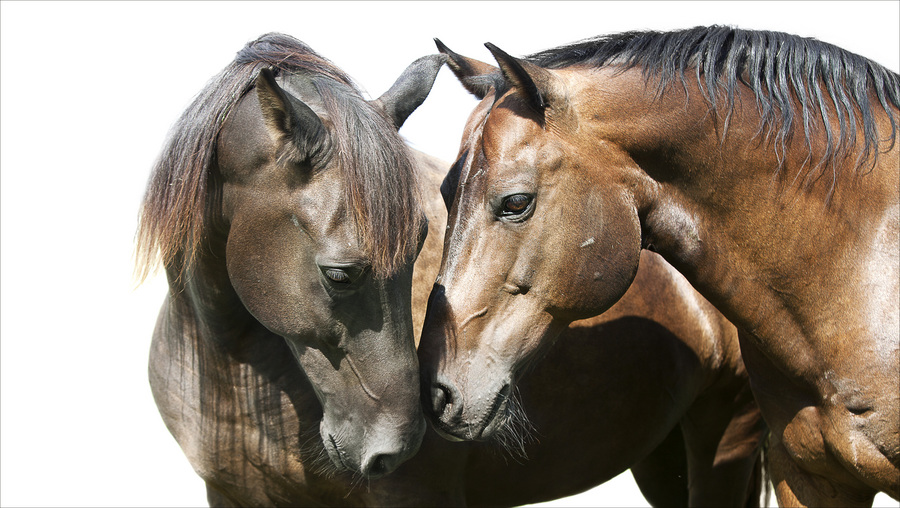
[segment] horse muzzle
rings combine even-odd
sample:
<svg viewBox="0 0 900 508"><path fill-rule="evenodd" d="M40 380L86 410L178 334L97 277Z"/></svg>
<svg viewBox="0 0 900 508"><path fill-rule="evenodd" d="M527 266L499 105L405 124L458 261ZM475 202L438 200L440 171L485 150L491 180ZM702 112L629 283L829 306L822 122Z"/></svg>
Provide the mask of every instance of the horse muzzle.
<svg viewBox="0 0 900 508"><path fill-rule="evenodd" d="M400 429L383 430L374 429L370 432L362 432L357 435L370 436L378 436L367 439L363 442L354 442L349 433L337 431L333 432L322 423L320 432L326 452L336 470L360 474L369 479L380 478L392 472L404 462L413 456L418 451L424 436L426 426L425 419L421 417Z"/></svg>
<svg viewBox="0 0 900 508"><path fill-rule="evenodd" d="M502 384L501 388L493 392L493 396L477 396L472 399L467 400L455 384L444 379L437 378L423 386L423 407L434 428L442 437L451 441L488 441L508 423L511 385L507 382Z"/></svg>

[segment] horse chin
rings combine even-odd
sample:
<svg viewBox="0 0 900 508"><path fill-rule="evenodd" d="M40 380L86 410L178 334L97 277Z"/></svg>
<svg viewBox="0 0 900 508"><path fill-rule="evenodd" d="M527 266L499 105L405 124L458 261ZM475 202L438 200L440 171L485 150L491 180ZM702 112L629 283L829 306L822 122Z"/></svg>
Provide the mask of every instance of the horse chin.
<svg viewBox="0 0 900 508"><path fill-rule="evenodd" d="M503 402L499 410L481 431L480 434L480 439L475 439L481 441L489 441L500 435L509 423L508 407L509 401L507 397Z"/></svg>
<svg viewBox="0 0 900 508"><path fill-rule="evenodd" d="M500 433L507 423L507 419L502 417L496 417L485 426L479 428L475 426L451 427L444 426L440 424L431 425L438 435L444 439L453 442L486 442L491 441Z"/></svg>
<svg viewBox="0 0 900 508"><path fill-rule="evenodd" d="M444 439L453 442L464 442L468 440L461 436L463 435L458 435L454 432L457 432L456 429L451 429L444 426L439 422L432 422L432 427L439 436Z"/></svg>

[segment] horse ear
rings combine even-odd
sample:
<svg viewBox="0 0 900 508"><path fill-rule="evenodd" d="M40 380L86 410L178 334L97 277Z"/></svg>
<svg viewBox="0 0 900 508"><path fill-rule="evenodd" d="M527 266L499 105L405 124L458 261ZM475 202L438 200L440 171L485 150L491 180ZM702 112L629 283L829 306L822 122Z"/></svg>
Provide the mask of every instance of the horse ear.
<svg viewBox="0 0 900 508"><path fill-rule="evenodd" d="M465 89L474 95L480 100L489 94L493 87L491 82L479 78L495 74L499 69L496 67L478 60L466 57L452 51L438 39L435 37L434 41L439 51L449 57L447 62L448 66L461 83Z"/></svg>
<svg viewBox="0 0 900 508"><path fill-rule="evenodd" d="M564 94L560 93L562 85L552 73L528 61L514 58L496 46L490 43L484 44L497 60L504 78L511 87L516 89L536 111L541 112L550 107L560 108L565 105L560 102Z"/></svg>
<svg viewBox="0 0 900 508"><path fill-rule="evenodd" d="M276 139L287 137L301 153L308 157L317 152L322 148L327 139L327 132L322 121L315 112L304 103L281 88L276 82L273 72L267 68L262 68L255 82L257 95L265 125L268 130Z"/></svg>
<svg viewBox="0 0 900 508"><path fill-rule="evenodd" d="M446 55L431 55L418 59L408 66L388 91L376 100L372 102L382 108L398 130L412 113L416 109L422 104L430 92L437 75L441 67L446 61Z"/></svg>

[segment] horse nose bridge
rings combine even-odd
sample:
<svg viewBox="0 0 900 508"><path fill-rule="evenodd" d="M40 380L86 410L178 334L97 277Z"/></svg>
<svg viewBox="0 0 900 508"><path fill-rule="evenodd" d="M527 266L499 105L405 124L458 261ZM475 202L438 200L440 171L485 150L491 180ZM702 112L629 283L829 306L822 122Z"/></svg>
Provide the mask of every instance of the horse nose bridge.
<svg viewBox="0 0 900 508"><path fill-rule="evenodd" d="M429 334L431 341L444 341L446 346L452 351L467 350L476 344L470 341L459 342L460 338L465 337L470 331L474 337L478 335L477 321L487 315L491 309L490 305L461 293L456 295L448 294L447 287L436 285L430 298L423 331L423 341L425 333Z"/></svg>
<svg viewBox="0 0 900 508"><path fill-rule="evenodd" d="M357 336L355 343L342 350L336 373L337 381L343 388L336 393L337 397L348 400L355 400L350 404L373 404L377 406L400 408L410 404L412 400L418 400L419 376L419 363L411 340L398 343L377 335L369 336Z"/></svg>
<svg viewBox="0 0 900 508"><path fill-rule="evenodd" d="M456 314L464 313L468 309L477 305L479 308L491 298L489 289L495 283L502 283L502 279L505 275L505 270L494 267L495 260L471 260L443 266L434 287L441 287L439 295L443 304L453 309Z"/></svg>
<svg viewBox="0 0 900 508"><path fill-rule="evenodd" d="M443 285L436 283L429 296L427 308L420 339L418 350L419 361L423 374L437 369L447 356L450 351L455 348L455 335L456 331L453 325L454 313L446 298L446 291Z"/></svg>

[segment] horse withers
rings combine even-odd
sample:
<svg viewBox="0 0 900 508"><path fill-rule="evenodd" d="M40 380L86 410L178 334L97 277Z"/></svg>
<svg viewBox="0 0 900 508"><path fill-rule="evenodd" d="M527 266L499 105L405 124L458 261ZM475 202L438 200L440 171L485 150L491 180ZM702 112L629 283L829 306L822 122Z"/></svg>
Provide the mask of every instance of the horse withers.
<svg viewBox="0 0 900 508"><path fill-rule="evenodd" d="M423 334L423 341L446 342L453 350L478 347L484 356L468 358L467 369L486 362L488 414L502 405L510 378L547 347L571 321L605 311L623 297L648 260L642 249L658 252L740 329L741 350L755 396L771 429L769 461L779 505L868 506L878 490L900 498L900 281L900 165L897 135L900 77L875 63L822 42L786 34L721 27L700 27L672 32L634 32L592 39L518 59L488 43L500 69L459 56L454 67L467 89L483 97L462 139L458 179L440 278ZM456 410L453 388L431 385L431 403L439 414ZM441 372L441 364L424 355L423 366Z"/></svg>

